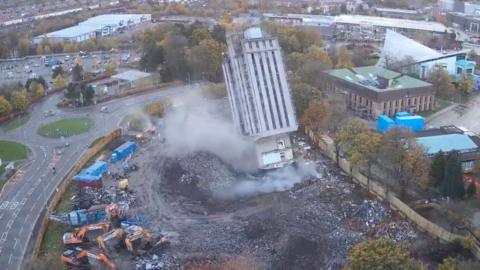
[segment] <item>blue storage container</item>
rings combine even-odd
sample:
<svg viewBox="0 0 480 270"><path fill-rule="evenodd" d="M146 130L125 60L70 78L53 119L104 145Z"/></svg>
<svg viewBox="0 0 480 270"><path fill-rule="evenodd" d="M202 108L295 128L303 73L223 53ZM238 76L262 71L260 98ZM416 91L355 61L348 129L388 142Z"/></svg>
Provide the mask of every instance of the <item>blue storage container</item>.
<svg viewBox="0 0 480 270"><path fill-rule="evenodd" d="M407 115L397 116L395 119L395 125L400 127L404 127L409 129L414 132L416 132L424 130L425 122L424 118L418 115L409 114Z"/></svg>
<svg viewBox="0 0 480 270"><path fill-rule="evenodd" d="M391 126L395 125L395 123L391 118L386 115L380 115L377 120L377 131L381 132L382 133L386 132Z"/></svg>
<svg viewBox="0 0 480 270"><path fill-rule="evenodd" d="M136 143L135 143L131 141L128 141L126 142L114 150L112 154L111 161L114 162L120 160L124 158L128 155L133 153L136 149L137 147Z"/></svg>

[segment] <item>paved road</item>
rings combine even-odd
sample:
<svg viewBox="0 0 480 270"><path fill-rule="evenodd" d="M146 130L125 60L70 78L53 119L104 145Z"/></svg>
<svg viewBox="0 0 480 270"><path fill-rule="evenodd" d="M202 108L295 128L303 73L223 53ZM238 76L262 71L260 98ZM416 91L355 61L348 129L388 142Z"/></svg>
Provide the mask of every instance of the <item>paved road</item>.
<svg viewBox="0 0 480 270"><path fill-rule="evenodd" d="M427 123L428 126L437 127L454 124L455 125L464 127L477 134L480 134L480 110L478 109L480 104L480 95L472 97L464 106L459 104L454 106L450 109L438 115L431 119Z"/></svg>
<svg viewBox="0 0 480 270"><path fill-rule="evenodd" d="M50 97L44 101L34 106L31 113L31 118L27 124L13 131L6 133L0 130L0 138L24 143L31 149L32 153L27 166L20 171L11 183L7 184L3 192L0 196L0 269L18 269L31 252L33 237L38 229L38 221L45 211L49 199L64 176L68 172L94 139L118 127L123 117L136 108L154 100L164 98L175 94L195 90L200 84L187 86L178 86L160 91L150 92L146 94L122 98L93 106L76 110L60 111L55 105L61 99L59 94ZM50 139L39 136L36 131L42 124L63 118L78 117L87 116L95 120L95 126L87 133L68 138L71 145L64 152L59 154L55 151L55 147L61 144L60 139ZM55 116L45 119L42 112L46 110L53 110L58 112ZM108 106L110 113L100 113L100 106ZM51 173L54 165L57 171L56 176Z"/></svg>

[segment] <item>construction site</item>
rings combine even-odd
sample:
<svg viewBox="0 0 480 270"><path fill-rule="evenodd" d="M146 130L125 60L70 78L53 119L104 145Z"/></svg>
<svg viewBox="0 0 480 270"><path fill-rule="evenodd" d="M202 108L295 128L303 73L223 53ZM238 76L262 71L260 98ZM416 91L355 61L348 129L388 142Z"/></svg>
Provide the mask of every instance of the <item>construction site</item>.
<svg viewBox="0 0 480 270"><path fill-rule="evenodd" d="M440 260L450 247L441 245L417 230L413 226L390 210L388 206L365 192L340 171L334 162L325 157L299 133L291 136L296 163L276 170L260 171L255 166L255 155L250 141L235 132L228 111L228 101L222 99L210 100L200 97L183 97L173 101L162 118L151 118L138 110L133 113L143 114L145 133L126 129L121 139L110 143L105 151L90 165L73 178L76 193L70 199L72 212L52 214L49 220L68 224L69 229L62 232L65 251L60 259L71 268L88 266L95 269L341 269L346 265L349 248L370 237L391 239L397 242L404 242L410 246L415 257L425 262Z"/></svg>

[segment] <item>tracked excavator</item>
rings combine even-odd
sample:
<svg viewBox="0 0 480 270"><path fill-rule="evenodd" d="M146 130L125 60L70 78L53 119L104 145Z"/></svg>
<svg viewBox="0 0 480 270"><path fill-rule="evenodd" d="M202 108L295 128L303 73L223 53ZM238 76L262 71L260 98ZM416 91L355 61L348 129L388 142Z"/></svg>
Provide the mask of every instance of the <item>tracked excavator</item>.
<svg viewBox="0 0 480 270"><path fill-rule="evenodd" d="M104 234L97 237L97 242L99 247L104 250L106 249L106 243L107 243L112 240L116 239L120 239L124 237L125 233L125 232L123 229L119 228L108 232Z"/></svg>
<svg viewBox="0 0 480 270"><path fill-rule="evenodd" d="M87 237L87 233L94 231L102 230L104 234L108 231L110 227L109 223L103 222L101 223L93 224L84 226L79 229L78 229L73 232L68 232L63 235L63 241L65 245L81 245L90 242L88 238Z"/></svg>
<svg viewBox="0 0 480 270"><path fill-rule="evenodd" d="M130 252L134 251L133 247L133 243L138 240L140 241L144 241L146 243L150 242L152 239L152 234L148 231L139 226L133 225L131 226L130 226L125 230L126 232L125 244L127 248Z"/></svg>
<svg viewBox="0 0 480 270"><path fill-rule="evenodd" d="M92 253L77 247L78 248L66 250L63 254L61 258L64 263L70 266L77 267L88 267L90 263L89 262L90 259L96 260L106 265L110 269L115 270L116 268L115 264L109 259L107 255L101 252L97 254Z"/></svg>

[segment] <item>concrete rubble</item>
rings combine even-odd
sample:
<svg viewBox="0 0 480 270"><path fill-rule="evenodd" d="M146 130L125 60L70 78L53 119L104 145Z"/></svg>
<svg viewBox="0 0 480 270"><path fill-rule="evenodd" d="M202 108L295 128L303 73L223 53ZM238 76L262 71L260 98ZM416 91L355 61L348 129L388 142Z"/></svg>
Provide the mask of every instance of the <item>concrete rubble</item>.
<svg viewBox="0 0 480 270"><path fill-rule="evenodd" d="M400 221L396 222L390 222L386 224L383 224L377 227L374 236L377 238L387 238L392 240L396 242L406 242L411 243L416 239L418 235L412 226L406 221Z"/></svg>
<svg viewBox="0 0 480 270"><path fill-rule="evenodd" d="M351 202L346 202L342 204L347 207L348 211L345 215L349 218L354 218L359 220L367 229L374 228L383 222L387 218L389 217L391 213L390 209L380 202L375 200L364 200L362 203L358 204Z"/></svg>
<svg viewBox="0 0 480 270"><path fill-rule="evenodd" d="M180 269L180 265L175 257L164 254L158 255L154 254L150 256L145 256L139 257L135 259L135 270L169 270Z"/></svg>

